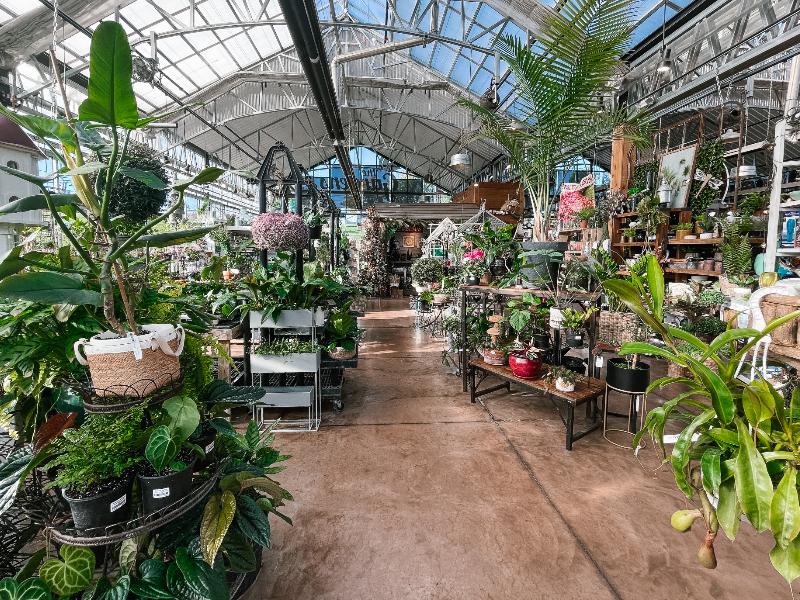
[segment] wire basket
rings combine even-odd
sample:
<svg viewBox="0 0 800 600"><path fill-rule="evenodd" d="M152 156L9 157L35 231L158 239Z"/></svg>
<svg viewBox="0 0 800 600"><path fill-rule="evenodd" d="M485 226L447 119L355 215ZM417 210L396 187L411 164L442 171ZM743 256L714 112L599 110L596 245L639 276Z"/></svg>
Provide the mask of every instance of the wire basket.
<svg viewBox="0 0 800 600"><path fill-rule="evenodd" d="M154 404L181 393L183 386L180 369L175 373L168 374L169 381L165 386L156 387L153 379L145 379L127 384L115 384L112 390L105 388L99 388L90 382L72 382L71 387L83 397L85 411L92 413L112 413L123 412L135 406Z"/></svg>

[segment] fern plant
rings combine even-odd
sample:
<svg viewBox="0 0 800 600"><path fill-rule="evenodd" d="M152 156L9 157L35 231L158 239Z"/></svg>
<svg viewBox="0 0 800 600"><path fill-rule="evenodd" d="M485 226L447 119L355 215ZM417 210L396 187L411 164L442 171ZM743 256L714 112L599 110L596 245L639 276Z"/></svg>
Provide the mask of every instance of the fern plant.
<svg viewBox="0 0 800 600"><path fill-rule="evenodd" d="M749 239L745 236L736 233L725 238L721 246L723 258L723 270L728 279L735 283L746 284L751 277L752 273L752 249Z"/></svg>

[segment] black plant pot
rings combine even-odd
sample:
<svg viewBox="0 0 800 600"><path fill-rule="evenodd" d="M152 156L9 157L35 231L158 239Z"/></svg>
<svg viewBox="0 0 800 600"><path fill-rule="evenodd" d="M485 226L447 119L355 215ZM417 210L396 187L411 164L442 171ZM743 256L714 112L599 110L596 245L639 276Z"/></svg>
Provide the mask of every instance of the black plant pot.
<svg viewBox="0 0 800 600"><path fill-rule="evenodd" d="M535 347L542 350L548 349L550 346L550 337L548 333L534 333L532 336L532 340Z"/></svg>
<svg viewBox="0 0 800 600"><path fill-rule="evenodd" d="M309 227L309 236L311 240L316 240L321 238L322 230L322 224L317 226Z"/></svg>
<svg viewBox="0 0 800 600"><path fill-rule="evenodd" d="M81 498L71 498L66 491L61 492L70 507L76 529L83 530L105 527L124 522L129 519L131 503L132 477L125 477L110 489L93 496Z"/></svg>
<svg viewBox="0 0 800 600"><path fill-rule="evenodd" d="M430 312L431 308L431 304L429 302L419 301L419 311L424 313L426 312Z"/></svg>
<svg viewBox="0 0 800 600"><path fill-rule="evenodd" d="M494 278L500 278L504 276L508 271L508 267L503 259L498 258L493 261L489 268L489 269Z"/></svg>
<svg viewBox="0 0 800 600"><path fill-rule="evenodd" d="M638 362L636 368L628 368L627 361L623 358L614 358L609 360L608 364L606 377L608 385L616 389L630 393L643 394L646 390L650 381L650 366L648 363Z"/></svg>
<svg viewBox="0 0 800 600"><path fill-rule="evenodd" d="M192 477L196 461L192 461L186 468L180 471L161 476L148 476L138 475L142 498L144 513L149 514L173 504L188 495L192 487Z"/></svg>
<svg viewBox="0 0 800 600"><path fill-rule="evenodd" d="M567 329L565 332L565 344L571 348L580 348L584 346L585 334L584 330L580 329L576 330Z"/></svg>
<svg viewBox="0 0 800 600"><path fill-rule="evenodd" d="M205 453L205 457L196 459L195 470L200 470L207 467L213 463L215 459L214 450L217 433L215 429L209 429L203 433L196 439L192 441L201 448Z"/></svg>
<svg viewBox="0 0 800 600"><path fill-rule="evenodd" d="M469 286L476 286L480 285L480 277L475 275L468 275L465 279L465 284Z"/></svg>
<svg viewBox="0 0 800 600"><path fill-rule="evenodd" d="M557 280L559 269L568 246L568 242L523 242L522 247L525 252L536 251L543 253L526 257L527 261L522 270L522 274L534 288L545 289L554 289ZM552 257L549 253L560 253L561 257Z"/></svg>

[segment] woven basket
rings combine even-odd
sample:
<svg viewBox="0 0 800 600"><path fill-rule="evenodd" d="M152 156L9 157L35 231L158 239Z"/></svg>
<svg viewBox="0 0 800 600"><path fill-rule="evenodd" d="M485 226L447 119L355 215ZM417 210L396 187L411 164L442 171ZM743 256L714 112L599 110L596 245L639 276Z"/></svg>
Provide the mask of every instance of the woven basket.
<svg viewBox="0 0 800 600"><path fill-rule="evenodd" d="M624 343L633 341L637 338L638 324L638 317L632 313L605 311L600 311L598 321L598 339L612 346L619 346Z"/></svg>
<svg viewBox="0 0 800 600"><path fill-rule="evenodd" d="M668 362L667 375L670 377L689 377L691 374L690 370L686 367L685 367L673 362Z"/></svg>
<svg viewBox="0 0 800 600"><path fill-rule="evenodd" d="M760 305L762 313L766 323L769 323L774 320L784 316L800 308L800 297L792 296L786 296L775 294L770 294L763 297ZM798 322L794 320L779 327L771 333L772 343L777 345L790 346L795 347L798 342Z"/></svg>
<svg viewBox="0 0 800 600"><path fill-rule="evenodd" d="M95 395L101 397L115 396L136 397L145 397L179 379L180 375L179 357L183 349L185 332L181 326L161 325L143 325L141 335L122 338L110 331L93 337L89 340L81 339L75 343L74 348L78 362L88 366Z"/></svg>
<svg viewBox="0 0 800 600"><path fill-rule="evenodd" d="M347 350L341 347L336 347L335 349L326 351L330 358L336 360L350 360L355 357L356 353L355 349L351 350Z"/></svg>

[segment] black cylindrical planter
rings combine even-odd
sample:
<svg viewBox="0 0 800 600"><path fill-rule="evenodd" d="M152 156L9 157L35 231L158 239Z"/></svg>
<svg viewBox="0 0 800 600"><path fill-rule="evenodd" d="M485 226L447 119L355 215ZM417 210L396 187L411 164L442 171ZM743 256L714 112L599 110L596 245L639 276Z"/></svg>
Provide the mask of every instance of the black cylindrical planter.
<svg viewBox="0 0 800 600"><path fill-rule="evenodd" d="M140 485L144 512L148 514L173 504L185 497L191 490L195 461L193 460L186 468L181 471L162 476L138 476Z"/></svg>
<svg viewBox="0 0 800 600"><path fill-rule="evenodd" d="M322 225L317 226L309 227L309 235L310 239L314 240L319 239L321 238L322 230Z"/></svg>
<svg viewBox="0 0 800 600"><path fill-rule="evenodd" d="M525 257L527 261L523 267L522 274L527 281L535 288L551 289L555 287L558 277L559 269L568 246L568 242L522 242L523 251L537 251L542 253L531 255ZM560 256L550 256L555 253Z"/></svg>
<svg viewBox="0 0 800 600"><path fill-rule="evenodd" d="M608 385L618 390L638 394L644 394L650 382L650 366L648 363L638 362L636 368L632 369L627 367L627 361L623 358L611 358L608 363L606 378Z"/></svg>
<svg viewBox="0 0 800 600"><path fill-rule="evenodd" d="M579 348L583 347L585 338L583 329L574 330L566 329L565 332L565 343L571 348Z"/></svg>
<svg viewBox="0 0 800 600"><path fill-rule="evenodd" d="M200 470L208 466L214 462L214 455L215 441L218 433L213 429L209 429L199 436L194 442L198 446L205 452L205 457L201 459L197 458L195 465L195 471Z"/></svg>
<svg viewBox="0 0 800 600"><path fill-rule="evenodd" d="M70 507L76 529L81 530L104 527L127 521L129 519L131 503L132 477L125 477L111 489L94 496L82 498L70 498L65 490L61 492Z"/></svg>
<svg viewBox="0 0 800 600"><path fill-rule="evenodd" d="M532 335L532 340L535 347L542 350L546 349L550 347L550 337L548 333L536 333Z"/></svg>
<svg viewBox="0 0 800 600"><path fill-rule="evenodd" d="M480 277L475 275L468 275L465 279L465 284L469 286L476 286L480 285Z"/></svg>
<svg viewBox="0 0 800 600"><path fill-rule="evenodd" d="M508 271L508 267L503 259L498 258L493 261L489 268L491 273L495 278L499 278L505 275Z"/></svg>

